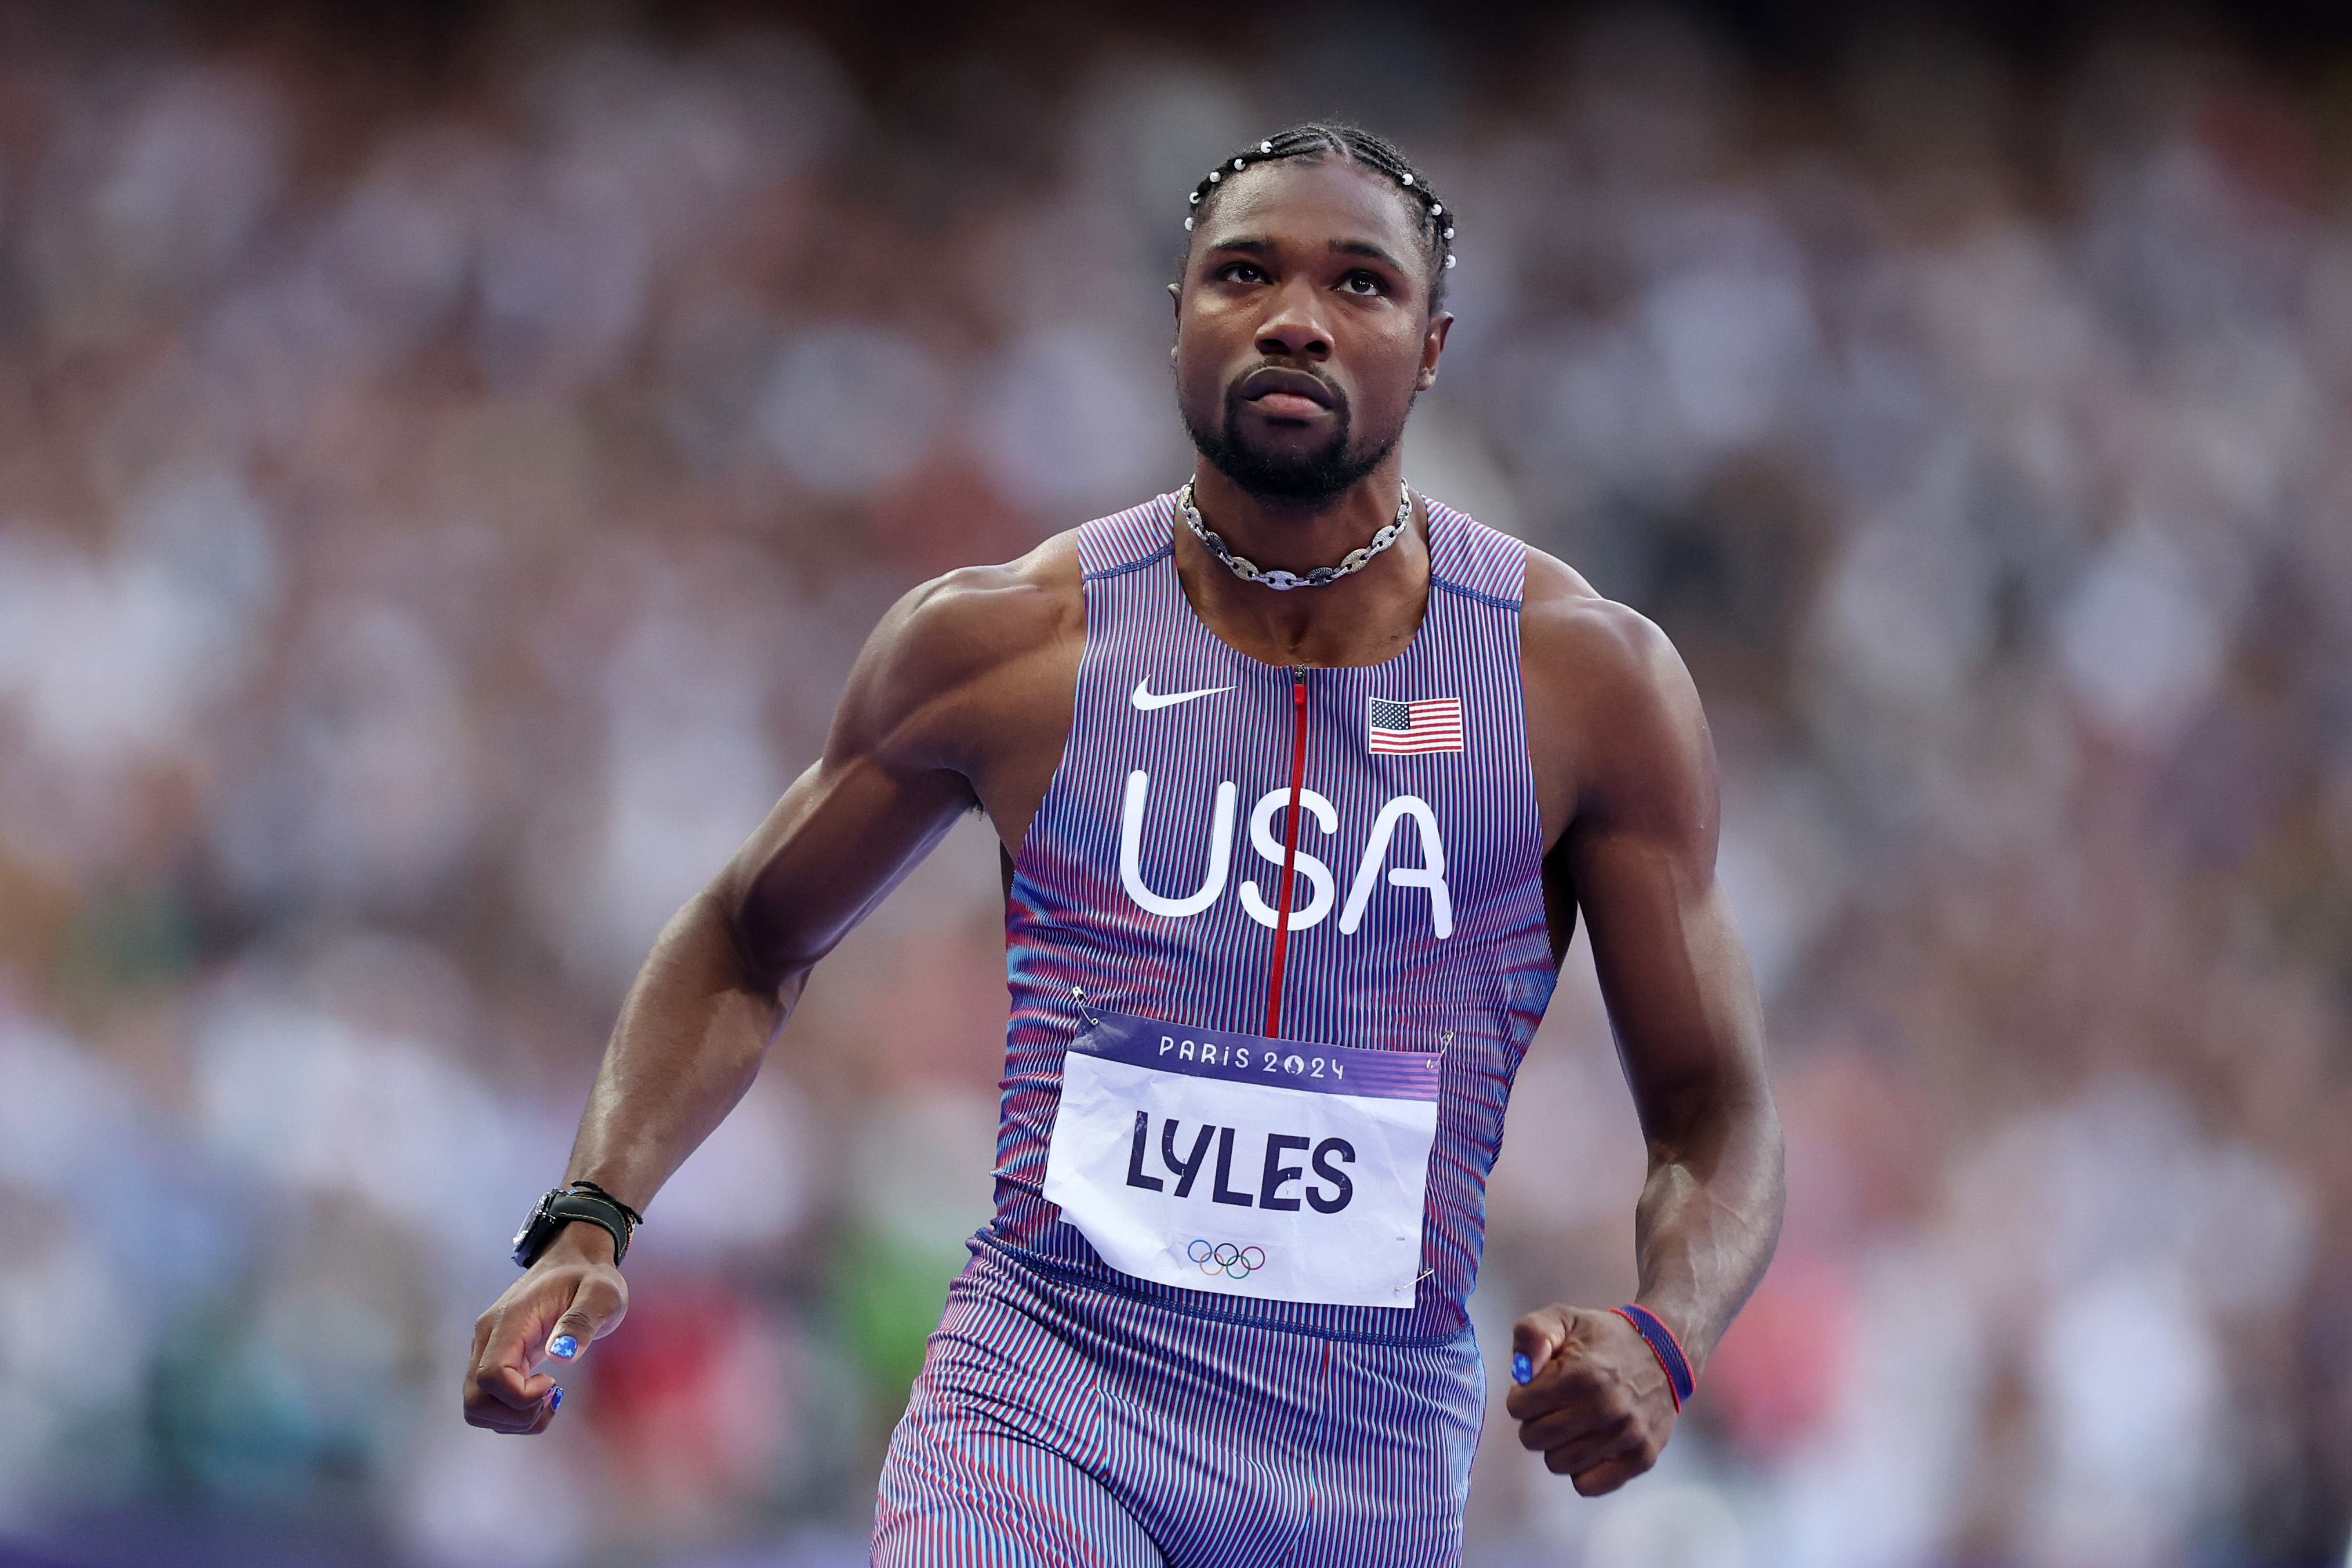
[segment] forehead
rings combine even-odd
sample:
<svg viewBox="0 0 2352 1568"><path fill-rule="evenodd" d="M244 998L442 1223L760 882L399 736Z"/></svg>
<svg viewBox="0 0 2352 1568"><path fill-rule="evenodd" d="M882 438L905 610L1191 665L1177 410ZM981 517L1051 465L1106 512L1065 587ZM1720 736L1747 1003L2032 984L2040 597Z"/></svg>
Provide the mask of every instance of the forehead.
<svg viewBox="0 0 2352 1568"><path fill-rule="evenodd" d="M1210 246L1244 236L1278 244L1301 244L1319 248L1332 241L1366 240L1403 258L1418 251L1422 241L1418 203L1393 180L1354 161L1329 157L1283 160L1252 166L1227 178L1206 220L1196 226L1198 240Z"/></svg>

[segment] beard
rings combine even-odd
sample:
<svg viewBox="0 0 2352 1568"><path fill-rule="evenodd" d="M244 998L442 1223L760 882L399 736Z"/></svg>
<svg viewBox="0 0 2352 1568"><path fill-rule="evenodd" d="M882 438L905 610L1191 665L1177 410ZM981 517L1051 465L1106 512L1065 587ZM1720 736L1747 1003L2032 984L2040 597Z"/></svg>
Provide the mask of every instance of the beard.
<svg viewBox="0 0 2352 1568"><path fill-rule="evenodd" d="M1187 433L1199 454L1246 493L1259 500L1312 508L1329 503L1370 474L1387 458L1402 437L1403 420L1362 447L1352 447L1352 411L1343 393L1327 382L1335 417L1330 437L1317 448L1305 452L1271 451L1249 442L1242 433L1238 376L1222 400L1222 427L1210 428L1179 403Z"/></svg>

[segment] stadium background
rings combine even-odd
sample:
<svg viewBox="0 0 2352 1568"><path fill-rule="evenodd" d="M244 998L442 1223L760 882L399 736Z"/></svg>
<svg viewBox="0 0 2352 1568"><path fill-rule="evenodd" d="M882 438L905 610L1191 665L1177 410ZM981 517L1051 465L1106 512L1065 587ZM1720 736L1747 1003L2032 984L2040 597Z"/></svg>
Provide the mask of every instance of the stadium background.
<svg viewBox="0 0 2352 1568"><path fill-rule="evenodd" d="M1003 984L993 850L970 822L829 962L750 1100L649 1212L626 1329L595 1349L554 1434L525 1443L464 1428L456 1396L471 1319L509 1279L506 1238L562 1158L615 1002L652 933L809 761L859 639L907 585L1174 485L1188 462L1165 386L1166 280L1190 184L1228 146L1302 114L1339 110L1400 139L1461 216L1452 351L1407 442L1414 483L1562 555L1675 636L1710 704L1727 787L1723 866L1767 994L1792 1190L1781 1253L1655 1474L1605 1502L1578 1500L1492 1426L1472 1494L1472 1563L1606 1568L2338 1563L2352 1510L2352 55L2325 10L1928 13L1299 7L1147 21L1067 4L848 10L549 4L14 7L0 15L0 1540L8 1564L824 1565L858 1562L881 1445L987 1187ZM1643 1152L1580 954L1519 1084L1476 1308L1491 1365L1513 1314L1549 1299L1622 1300Z"/></svg>

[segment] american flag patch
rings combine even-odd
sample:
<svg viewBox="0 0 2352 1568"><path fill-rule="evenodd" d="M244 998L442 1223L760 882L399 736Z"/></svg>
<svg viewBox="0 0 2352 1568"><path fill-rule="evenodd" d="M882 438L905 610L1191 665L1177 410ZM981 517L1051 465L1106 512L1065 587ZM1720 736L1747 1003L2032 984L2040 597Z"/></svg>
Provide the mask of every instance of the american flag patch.
<svg viewBox="0 0 2352 1568"><path fill-rule="evenodd" d="M1369 749L1373 753L1417 753L1464 750L1462 706L1458 698L1402 702L1374 698L1370 700Z"/></svg>

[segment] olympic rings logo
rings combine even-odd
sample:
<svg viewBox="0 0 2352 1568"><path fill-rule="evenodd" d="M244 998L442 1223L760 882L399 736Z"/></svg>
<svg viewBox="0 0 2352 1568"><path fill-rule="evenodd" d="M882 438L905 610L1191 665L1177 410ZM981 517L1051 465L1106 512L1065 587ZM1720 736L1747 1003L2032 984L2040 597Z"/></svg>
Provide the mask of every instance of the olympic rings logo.
<svg viewBox="0 0 2352 1568"><path fill-rule="evenodd" d="M1229 1242L1212 1243L1197 1238L1189 1243L1188 1256L1206 1275L1220 1275L1235 1279L1244 1279L1265 1265L1265 1254L1256 1246L1238 1247Z"/></svg>

